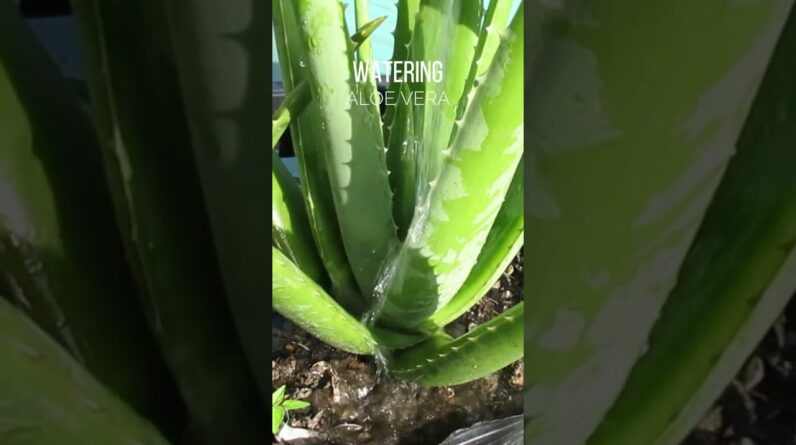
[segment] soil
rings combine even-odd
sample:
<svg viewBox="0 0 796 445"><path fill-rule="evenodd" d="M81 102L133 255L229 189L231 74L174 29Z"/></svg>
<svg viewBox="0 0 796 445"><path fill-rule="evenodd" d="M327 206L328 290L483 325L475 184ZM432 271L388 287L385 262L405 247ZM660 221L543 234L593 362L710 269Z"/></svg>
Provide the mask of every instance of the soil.
<svg viewBox="0 0 796 445"><path fill-rule="evenodd" d="M291 434L311 436L298 442L305 444L353 445L358 444L399 445L439 444L453 431L479 422L522 413L523 363L518 361L498 372L474 382L450 387L428 388L392 379L383 373L372 357L349 354L330 347L288 322L281 319L281 326L275 322L272 367L272 384L274 388L287 384L287 398L305 400L311 403L311 408L289 412L288 426L301 429ZM522 257L518 256L501 278L478 304L448 327L449 334L459 335L490 319L522 299Z"/></svg>
<svg viewBox="0 0 796 445"><path fill-rule="evenodd" d="M682 445L796 445L796 297L788 307L750 357L744 366L713 407Z"/></svg>

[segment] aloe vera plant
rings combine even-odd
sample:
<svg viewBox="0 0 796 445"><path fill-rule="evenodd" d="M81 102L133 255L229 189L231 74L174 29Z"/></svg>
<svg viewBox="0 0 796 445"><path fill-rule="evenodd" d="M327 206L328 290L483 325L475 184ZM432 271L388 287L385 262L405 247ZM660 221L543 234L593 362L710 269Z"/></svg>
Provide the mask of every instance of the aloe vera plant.
<svg viewBox="0 0 796 445"><path fill-rule="evenodd" d="M394 61L419 63L441 62L442 78L402 82L394 75L385 93L377 92L376 76L361 77L356 71L372 61L369 46L350 39L341 6L336 0L294 1L280 0L273 3L274 28L289 112L280 109L273 120L274 133L284 128L287 115L299 167L300 185L289 177L276 154L273 158L273 308L326 343L350 352L385 356L390 372L397 377L428 385L449 385L469 381L500 369L522 356L522 303L457 339L449 338L442 329L481 298L522 246L522 179L523 119L522 114L524 29L522 8L508 21L509 1L492 1L485 12L480 2L448 0L399 0ZM372 29L365 1L354 2L357 29ZM389 100L399 96L446 97L446 102L418 104L415 100ZM374 97L385 99L387 112L382 116Z"/></svg>

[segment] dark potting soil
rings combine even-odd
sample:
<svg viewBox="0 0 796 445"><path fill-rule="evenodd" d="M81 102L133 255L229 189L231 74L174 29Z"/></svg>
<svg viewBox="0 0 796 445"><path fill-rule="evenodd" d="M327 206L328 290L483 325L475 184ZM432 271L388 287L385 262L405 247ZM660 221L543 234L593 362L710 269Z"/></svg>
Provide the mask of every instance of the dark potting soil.
<svg viewBox="0 0 796 445"><path fill-rule="evenodd" d="M288 427L307 430L298 432L312 437L289 443L349 445L362 444L387 445L436 445L456 429L468 427L477 422L522 413L523 361L518 361L498 372L474 382L450 387L428 388L392 379L380 373L373 358L345 353L324 344L287 321L274 330L272 387L287 386L286 398L306 400L311 403L311 408L289 412ZM499 281L476 306L449 326L449 334L459 335L490 319L522 299L522 258L518 257L508 268Z"/></svg>

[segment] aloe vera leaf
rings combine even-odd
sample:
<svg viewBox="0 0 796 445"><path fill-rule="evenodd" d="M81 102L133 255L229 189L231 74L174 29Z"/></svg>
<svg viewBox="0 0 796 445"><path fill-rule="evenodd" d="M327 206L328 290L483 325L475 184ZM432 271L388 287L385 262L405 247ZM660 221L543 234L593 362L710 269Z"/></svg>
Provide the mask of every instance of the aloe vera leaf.
<svg viewBox="0 0 796 445"><path fill-rule="evenodd" d="M521 7L504 39L484 84L480 87L446 158L440 175L433 185L428 199L414 219L408 235L392 266L393 274L385 292L386 297L381 315L386 323L415 327L448 302L460 288L470 273L504 199L523 151L523 16Z"/></svg>
<svg viewBox="0 0 796 445"><path fill-rule="evenodd" d="M472 99L473 87L477 82L483 82L482 76L486 74L500 43L500 35L508 25L512 4L512 0L492 0L489 4L483 20L475 53L475 63L471 65L470 70L464 89L467 95L466 100L459 100L457 112L457 119L461 117ZM455 128L450 137L451 142L455 136Z"/></svg>
<svg viewBox="0 0 796 445"><path fill-rule="evenodd" d="M226 303L191 147L191 140L167 32L165 10L159 1L119 1L73 0L73 7L82 34L98 131L105 144L106 167L131 265L137 275L139 292L147 309L150 325L187 408L191 427L206 443L263 441L267 431L259 425L266 409L255 395L254 384L234 330ZM141 94L142 90L159 93Z"/></svg>
<svg viewBox="0 0 796 445"><path fill-rule="evenodd" d="M175 418L176 397L133 290L134 284L126 266L120 235L116 228L111 200L103 173L100 150L88 118L70 88L21 18L13 2L0 2L0 272L0 279L12 292L11 299L103 383L141 413L152 419Z"/></svg>
<svg viewBox="0 0 796 445"><path fill-rule="evenodd" d="M738 147L678 276L678 283L669 296L650 338L648 350L635 366L617 400L588 443L597 445L678 444L718 396L783 309L796 287L796 182L792 169L796 162L796 85L793 81L796 74L796 13L793 9L738 143Z"/></svg>
<svg viewBox="0 0 796 445"><path fill-rule="evenodd" d="M271 334L263 320L271 318L271 309L266 297L269 293L270 281L264 270L270 260L270 235L263 229L269 226L271 217L261 195L268 187L264 173L270 164L269 154L264 145L269 138L269 127L261 121L272 112L271 86L269 82L270 59L264 46L271 36L266 2L243 0L208 2L204 0L175 0L166 4L180 84L192 138L192 146L226 294L240 341L263 400L271 393L269 366L270 346L266 340Z"/></svg>
<svg viewBox="0 0 796 445"><path fill-rule="evenodd" d="M409 60L409 51L418 9L420 4L420 0L398 0L396 4L397 13L396 16L396 26L393 32L394 44L392 60L397 61ZM388 159L390 147L389 143L391 135L391 130L394 123L394 118L397 107L395 102L385 103L385 111L383 121L383 130L384 142L388 147ZM401 88L403 84L398 82L390 82L387 91L389 95L394 96ZM388 164L392 170L392 165Z"/></svg>
<svg viewBox="0 0 796 445"><path fill-rule="evenodd" d="M356 303L348 309L363 308L367 306L365 298L359 292L352 272L346 258L331 192L329 179L322 150L324 146L322 137L318 130L321 124L317 102L311 101L303 112L294 119L290 127L299 169L306 210L316 247L330 279L332 294L342 301L352 301ZM288 0L275 0L273 4L274 29L285 89L289 91L302 82L308 82L306 64L303 58L299 30L300 23L295 13L295 2Z"/></svg>
<svg viewBox="0 0 796 445"><path fill-rule="evenodd" d="M309 88L309 84L305 81L300 83L294 88L287 93L284 100L274 114L272 121L272 149L275 148L279 140L289 125L294 116L299 115L311 100L311 93Z"/></svg>
<svg viewBox="0 0 796 445"><path fill-rule="evenodd" d="M18 310L0 297L0 401L0 418L2 422L0 441L5 445L53 444L66 445L107 444L123 444L164 445L168 443L155 428L109 391L77 362L69 353Z"/></svg>
<svg viewBox="0 0 796 445"><path fill-rule="evenodd" d="M373 34L378 28L387 18L387 16L381 16L360 26L355 34L351 36L351 40L354 44L354 50L357 51L368 40L369 36Z"/></svg>
<svg viewBox="0 0 796 445"><path fill-rule="evenodd" d="M370 327L366 326L352 316L319 286L308 277L279 250L273 247L273 307L281 314L311 334L333 346L349 352L360 354L374 354L379 349L401 349L420 343L425 337L420 334L407 334L376 326Z"/></svg>
<svg viewBox="0 0 796 445"><path fill-rule="evenodd" d="M481 299L503 273L522 247L524 239L523 234L523 173L522 162L520 162L504 201L475 264L472 269L469 276L455 296L429 319L430 326L441 327L445 326L466 312Z"/></svg>
<svg viewBox="0 0 796 445"><path fill-rule="evenodd" d="M354 0L355 14L355 22L358 29L368 26L369 21L368 0ZM355 45L352 51L352 62L354 53L358 62L373 63L372 50L370 42L366 40L358 44L352 41ZM382 125L380 105L376 104L369 106L370 112L378 125L379 144L383 149L385 146L382 133ZM361 85L362 89L360 94L366 97L373 97L373 95L378 95L377 83L375 78L369 76L366 82ZM386 160L381 161L386 169Z"/></svg>
<svg viewBox="0 0 796 445"><path fill-rule="evenodd" d="M274 247L272 251L272 275L273 279L272 292L273 308L278 312L314 336L330 345L348 352L358 354L373 354L376 350L376 341L367 327L351 315L319 286L308 277L280 251Z"/></svg>
<svg viewBox="0 0 796 445"><path fill-rule="evenodd" d="M293 117L300 114L311 100L311 95L308 82L306 80L297 84L295 88L291 89L285 97L282 103L276 111L272 120L272 148L275 148L279 140L289 125ZM351 38L354 45L354 50L357 50L388 17L383 16L364 24Z"/></svg>
<svg viewBox="0 0 796 445"><path fill-rule="evenodd" d="M521 302L505 311L498 316L450 342L446 342L435 339L406 350L397 355L390 365L392 374L402 379L409 380L424 386L445 386L465 383L488 375L504 367L521 358L523 354L523 303Z"/></svg>
<svg viewBox="0 0 796 445"><path fill-rule="evenodd" d="M526 444L584 443L613 403L634 363L641 357L653 325L677 278L677 273L725 169L792 1L774 1L732 6L722 1L669 3L653 13L634 2L593 3L564 15L559 11L541 11L549 17L540 55L530 69L527 122L533 150L527 154L525 279L531 304L526 315L526 383L528 387L526 410ZM642 43L644 51L630 51L617 41ZM584 16L601 26L593 27L581 23Z"/></svg>
<svg viewBox="0 0 796 445"><path fill-rule="evenodd" d="M477 56L475 67L475 77L480 77L486 74L497 50L500 42L500 34L510 23L509 17L511 12L512 0L495 0L490 2L484 20L478 47L476 52Z"/></svg>
<svg viewBox="0 0 796 445"><path fill-rule="evenodd" d="M393 216L397 229L398 236L402 241L406 237L415 209L413 205L417 193L418 153L419 141L415 133L413 105L411 101L397 106L392 122L393 123L387 148L386 159L391 189L393 193ZM408 97L410 93L409 85L405 84L399 88L399 93Z"/></svg>
<svg viewBox="0 0 796 445"><path fill-rule="evenodd" d="M396 232L392 216L392 198L388 180L378 107L371 103L350 103L350 97L369 92L370 83L358 84L354 80L352 47L346 32L342 10L337 0L299 0L297 13L301 23L303 55L306 60L313 98L318 104L321 127L316 129L325 148L324 154L337 216L347 257L360 290L365 298L371 297L381 265L387 254L397 243ZM367 211L367 219L361 216Z"/></svg>
<svg viewBox="0 0 796 445"><path fill-rule="evenodd" d="M439 61L442 67L442 79L438 83L434 78L408 83L409 87L402 90L406 94L421 94L427 102L423 105L411 107L414 139L414 155L405 159L415 164L404 162L399 169L391 174L403 174L407 172L408 177L400 180L403 186L395 190L396 194L409 194L395 199L401 208L396 212L403 217L399 222L400 234L409 226L417 205L429 190L429 183L437 178L457 117L457 110L460 100L464 100L465 86L470 68L474 61L482 10L481 3L467 0L429 0L421 2L410 50L412 60L417 63L431 64ZM405 138L398 138L390 142L396 144L404 144ZM441 34L451 38L440 38ZM394 151L401 147L393 147Z"/></svg>
<svg viewBox="0 0 796 445"><path fill-rule="evenodd" d="M314 281L323 287L327 279L324 269L314 245L305 210L301 193L297 183L276 153L272 151L272 233L274 245L287 256L306 274Z"/></svg>
<svg viewBox="0 0 796 445"><path fill-rule="evenodd" d="M369 15L368 0L354 0L355 16L355 21L357 29L361 29L370 22ZM358 60L372 62L372 47L369 41L362 41L355 50Z"/></svg>

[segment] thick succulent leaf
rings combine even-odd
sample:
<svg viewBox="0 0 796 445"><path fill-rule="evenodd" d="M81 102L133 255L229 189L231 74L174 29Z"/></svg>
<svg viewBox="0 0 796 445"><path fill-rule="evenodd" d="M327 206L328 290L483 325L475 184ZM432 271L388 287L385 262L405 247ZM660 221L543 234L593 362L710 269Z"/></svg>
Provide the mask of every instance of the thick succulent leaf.
<svg viewBox="0 0 796 445"><path fill-rule="evenodd" d="M272 230L273 244L290 259L310 278L324 288L327 280L325 271L315 248L304 205L301 192L297 182L287 169L275 151L272 151Z"/></svg>
<svg viewBox="0 0 796 445"><path fill-rule="evenodd" d="M273 307L281 314L316 337L331 345L352 353L363 354L374 354L381 349L402 349L420 343L425 338L421 335L406 334L383 328L366 326L352 316L319 286L308 277L280 251L273 247Z"/></svg>
<svg viewBox="0 0 796 445"><path fill-rule="evenodd" d="M524 239L523 234L523 187L524 177L522 163L517 169L504 201L475 264L467 279L454 297L431 317L428 328L445 326L466 312L481 299L503 273L522 247Z"/></svg>
<svg viewBox="0 0 796 445"><path fill-rule="evenodd" d="M320 142L325 148L324 154L337 216L347 257L361 292L367 298L371 297L383 260L397 243L392 214L392 198L388 180L378 107L370 102L356 103L349 98L367 94L372 85L368 82L355 83L353 67L353 48L346 32L342 9L336 0L299 0L297 6L297 16L301 24L302 52L300 56L306 61L313 98L318 104L320 126L314 130L319 133Z"/></svg>
<svg viewBox="0 0 796 445"><path fill-rule="evenodd" d="M18 306L105 384L143 414L157 418L176 400L169 389L171 384L141 310L127 266L103 170L100 149L88 118L71 89L18 14L15 2L0 2L0 272L0 280Z"/></svg>
<svg viewBox="0 0 796 445"><path fill-rule="evenodd" d="M308 82L302 81L294 88L289 91L272 118L272 149L276 147L279 140L294 118L301 114L311 100L311 94Z"/></svg>
<svg viewBox="0 0 796 445"><path fill-rule="evenodd" d="M483 377L500 369L521 358L523 354L523 303L519 303L494 318L471 331L453 340L448 341L443 337L433 337L427 341L402 352L389 364L392 374L399 378L412 381L423 386L445 386L465 383Z"/></svg>
<svg viewBox="0 0 796 445"><path fill-rule="evenodd" d="M51 444L68 445L140 444L153 445L167 445L168 443L149 422L140 417L78 364L72 356L20 312L0 297L0 398L0 441L5 445Z"/></svg>
<svg viewBox="0 0 796 445"><path fill-rule="evenodd" d="M482 30L479 39L479 46L476 53L475 77L478 78L486 74L497 50L500 42L500 35L509 24L509 20L513 2L512 0L492 0L489 5L483 21Z"/></svg>
<svg viewBox="0 0 796 445"><path fill-rule="evenodd" d="M420 0L398 0L396 4L397 13L396 16L396 26L393 32L394 44L392 59L398 61L409 60L409 48L411 44L416 17L420 4ZM391 102L385 105L385 111L383 121L383 129L384 143L391 149L389 145L391 129L393 125L395 114L397 107L395 102ZM398 82L390 82L387 91L390 96L394 96L399 91L403 84ZM393 164L390 163L388 154L388 168L393 172Z"/></svg>
<svg viewBox="0 0 796 445"><path fill-rule="evenodd" d="M276 153L272 154L272 233L274 244L307 274L312 279L326 288L328 279L314 244L301 190ZM275 114L272 125L273 130L272 141L273 148L291 121L299 116L309 104L311 97L308 80L304 79L297 86L289 92ZM351 39L356 45L365 42L386 17L381 17L363 25ZM345 307L356 312L362 312L365 308L360 297L342 291L336 297Z"/></svg>
<svg viewBox="0 0 796 445"><path fill-rule="evenodd" d="M267 412L256 396L255 387L229 315L205 209L191 145L191 140L168 34L164 7L160 1L138 0L73 0L74 11L81 29L98 132L103 142L106 167L130 261L136 275L139 292L148 311L149 322L186 405L192 427L205 443L265 440L267 430L261 427L261 418Z"/></svg>
<svg viewBox="0 0 796 445"><path fill-rule="evenodd" d="M632 366L644 352L651 328L677 278L677 273L725 169L792 1L776 0L739 4L711 0L698 3L682 1L669 2L653 11L634 1L585 3L566 14L539 6L544 31L539 56L530 68L527 121L532 150L527 154L525 279L530 305L526 317L527 444L584 443L616 398ZM640 44L638 52L619 42Z"/></svg>
<svg viewBox="0 0 796 445"><path fill-rule="evenodd" d="M467 96L466 100L460 100L457 112L457 118L461 117L472 99L473 87L483 81L483 77L491 64L500 42L500 35L509 24L509 17L513 0L492 0L489 4L483 20L475 53L475 63L471 65L470 70L464 89ZM451 141L455 136L455 126L451 136Z"/></svg>
<svg viewBox="0 0 796 445"><path fill-rule="evenodd" d="M393 260L386 276L382 316L386 323L412 327L417 326L450 300L460 288L470 273L504 199L522 154L523 146L523 15L521 8L506 35L485 83L477 91L471 108L467 111L462 126L446 156L440 176L433 184L428 197L415 216L404 244Z"/></svg>
<svg viewBox="0 0 796 445"><path fill-rule="evenodd" d="M416 63L431 64L440 62L443 70L441 82L432 78L408 83L401 91L405 94L420 94L427 102L422 105L411 106L412 120L397 118L394 125L413 124L413 130L395 128L388 150L400 152L413 151L411 156L401 155L401 166L392 171L392 175L403 175L406 171L406 177L393 180L393 184L402 184L395 189L397 210L399 231L402 237L410 224L417 205L430 190L429 183L437 179L444 157L444 150L448 147L457 117L457 111L460 100L466 100L464 94L470 68L473 64L482 16L482 8L479 2L467 0L423 0L418 12L410 49L410 59ZM406 107L402 99L397 99L400 107ZM405 139L408 134L416 136L411 140ZM400 117L404 114L397 111L396 116Z"/></svg>
<svg viewBox="0 0 796 445"><path fill-rule="evenodd" d="M418 191L416 187L419 163L418 157L419 149L419 140L415 132L414 117L414 104L411 100L398 106L387 108L396 110L391 120L390 138L387 147L386 161L388 166L390 185L393 192L393 215L397 228L399 239L404 240L415 212L414 202ZM405 83L396 88L400 94L409 97L411 88Z"/></svg>
<svg viewBox="0 0 796 445"><path fill-rule="evenodd" d="M269 151L264 149L270 128L261 121L272 112L271 86L269 82L270 59L264 46L272 36L267 3L248 0L229 0L221 2L200 0L177 0L166 3L180 82L191 132L193 149L224 285L239 337L263 399L267 399L271 391L269 367L270 346L266 340L271 334L263 320L271 316L271 310L266 297L270 288L269 276L264 270L270 260L269 248L272 240L264 228L269 226L271 217L261 195L268 187L264 173L270 164Z"/></svg>
<svg viewBox="0 0 796 445"><path fill-rule="evenodd" d="M274 114L272 121L272 148L276 147L279 140L289 126L294 117L300 115L307 106L311 100L311 94L308 81L304 80L296 84L295 88L291 88ZM387 19L385 15L364 24L358 30L351 38L356 50L367 42L371 34ZM275 9L278 9L278 4Z"/></svg>
<svg viewBox="0 0 796 445"><path fill-rule="evenodd" d="M347 260L334 207L328 174L322 150L325 146L320 132L321 122L318 103L312 100L303 112L294 119L290 125L291 133L298 164L307 215L318 252L330 278L332 295L342 302L354 302L349 308L358 313L367 306L366 301L359 292L352 272ZM295 2L291 0L274 0L273 5L274 28L284 88L290 92L303 82L309 82L299 31L300 23L296 15Z"/></svg>
<svg viewBox="0 0 796 445"><path fill-rule="evenodd" d="M370 22L369 15L368 0L354 0L355 16L355 21L357 29L359 29L365 26ZM364 41L359 44L355 50L357 60L368 62L372 61L372 44L368 41Z"/></svg>
<svg viewBox="0 0 796 445"><path fill-rule="evenodd" d="M351 39L354 44L354 50L356 51L363 45L368 41L368 37L377 29L387 18L387 16L381 16L366 23L360 26L355 34L351 36Z"/></svg>
<svg viewBox="0 0 796 445"><path fill-rule="evenodd" d="M348 352L359 354L373 354L377 351L376 341L367 327L348 313L319 286L310 279L280 251L274 247L272 251L272 275L273 279L272 292L273 308L278 312L311 334L328 344Z"/></svg>
<svg viewBox="0 0 796 445"><path fill-rule="evenodd" d="M680 272L677 285L669 297L650 338L648 351L635 366L619 398L588 443L597 445L678 444L708 409L779 314L796 289L796 176L792 170L796 163L796 82L796 12L794 8L738 144L738 152L732 160Z"/></svg>

